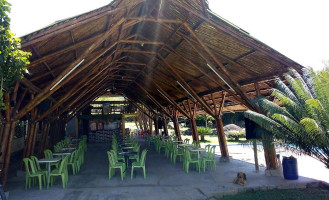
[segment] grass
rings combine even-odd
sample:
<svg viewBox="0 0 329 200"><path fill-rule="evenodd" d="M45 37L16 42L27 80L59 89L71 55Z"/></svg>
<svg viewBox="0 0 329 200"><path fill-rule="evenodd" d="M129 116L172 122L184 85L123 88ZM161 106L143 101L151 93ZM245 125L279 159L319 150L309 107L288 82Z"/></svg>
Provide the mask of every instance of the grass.
<svg viewBox="0 0 329 200"><path fill-rule="evenodd" d="M329 190L314 188L306 188L304 189L300 189L272 190L264 191L250 192L242 193L235 195L228 195L221 198L216 198L219 200L259 200L263 199L270 200L311 200L309 199L316 200L322 200L329 199Z"/></svg>

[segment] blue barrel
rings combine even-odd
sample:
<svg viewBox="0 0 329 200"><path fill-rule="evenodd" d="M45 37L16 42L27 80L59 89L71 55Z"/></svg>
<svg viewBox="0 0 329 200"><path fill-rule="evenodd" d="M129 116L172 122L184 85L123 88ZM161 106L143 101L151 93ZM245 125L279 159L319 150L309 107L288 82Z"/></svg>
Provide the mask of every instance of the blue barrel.
<svg viewBox="0 0 329 200"><path fill-rule="evenodd" d="M292 156L288 157L283 157L282 164L283 168L283 172L284 178L290 180L294 180L298 179L298 174L297 159Z"/></svg>

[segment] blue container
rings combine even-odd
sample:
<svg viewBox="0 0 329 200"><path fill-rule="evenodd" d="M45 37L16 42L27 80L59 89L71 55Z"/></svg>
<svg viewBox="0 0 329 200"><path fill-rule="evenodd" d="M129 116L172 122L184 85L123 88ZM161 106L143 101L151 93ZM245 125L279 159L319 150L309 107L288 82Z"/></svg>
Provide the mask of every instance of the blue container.
<svg viewBox="0 0 329 200"><path fill-rule="evenodd" d="M284 178L290 180L294 180L298 179L298 174L297 159L292 156L288 157L283 157L282 164L283 168L283 172Z"/></svg>

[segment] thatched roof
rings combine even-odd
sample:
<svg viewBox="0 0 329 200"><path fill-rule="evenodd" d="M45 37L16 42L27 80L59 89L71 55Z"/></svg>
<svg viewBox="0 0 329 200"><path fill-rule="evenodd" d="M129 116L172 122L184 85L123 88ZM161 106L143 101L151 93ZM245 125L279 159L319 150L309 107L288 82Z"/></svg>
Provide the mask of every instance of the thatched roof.
<svg viewBox="0 0 329 200"><path fill-rule="evenodd" d="M50 98L53 102L51 111L59 110L59 115L75 114L83 109L98 96L105 94L114 87L117 93L122 94L135 103L140 103L163 112L168 106L175 107L177 103L183 111L189 112L188 105L198 101L199 108L206 111L213 108L223 106L223 112L242 110L251 107L249 100L257 95L268 95L273 84L273 77L282 75L291 67L299 71L303 67L251 36L245 31L223 19L210 11L205 0L169 0L165 1L151 0L116 0L108 5L93 11L71 18L59 21L43 29L22 37L22 46L24 50L32 52L31 63L28 67L30 75L26 74L25 78L22 82L19 92L23 92L25 88L38 95L32 102L27 94L21 112L17 118L21 117L46 98ZM225 94L225 103L221 106Z"/></svg>

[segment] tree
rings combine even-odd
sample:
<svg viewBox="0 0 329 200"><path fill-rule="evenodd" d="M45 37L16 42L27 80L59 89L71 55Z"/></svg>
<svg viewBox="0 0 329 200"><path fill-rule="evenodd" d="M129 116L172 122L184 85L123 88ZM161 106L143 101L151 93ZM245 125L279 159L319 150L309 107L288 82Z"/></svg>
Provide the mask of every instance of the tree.
<svg viewBox="0 0 329 200"><path fill-rule="evenodd" d="M290 70L290 73L284 76L288 84L288 86L277 77L276 82L277 88L273 90L271 95L281 103L282 107L264 98L260 98L255 100L256 105L258 105L263 114L261 114L251 111L246 111L244 115L255 122L263 128L272 133L278 139L282 140L287 147L309 155L321 161L329 168L329 93L329 69L328 67L321 71L316 73L310 69L303 69L303 77L294 70Z"/></svg>
<svg viewBox="0 0 329 200"><path fill-rule="evenodd" d="M21 47L19 38L14 38L14 34L9 30L10 23L10 19L8 15L10 11L10 4L5 0L0 0L0 110L5 109L4 100L4 94L10 93L13 86L15 82L23 77L23 72L25 71L26 67L29 63L28 58L32 53L21 51L20 49Z"/></svg>
<svg viewBox="0 0 329 200"><path fill-rule="evenodd" d="M205 141L205 140L204 136L207 135L211 134L212 133L212 129L208 127L197 127L197 130L201 137L201 141Z"/></svg>
<svg viewBox="0 0 329 200"><path fill-rule="evenodd" d="M211 116L207 114L201 114L203 115L198 115L194 118L197 120L200 120L205 122L205 127L209 127L207 126L212 124L212 120L213 120L215 119Z"/></svg>

